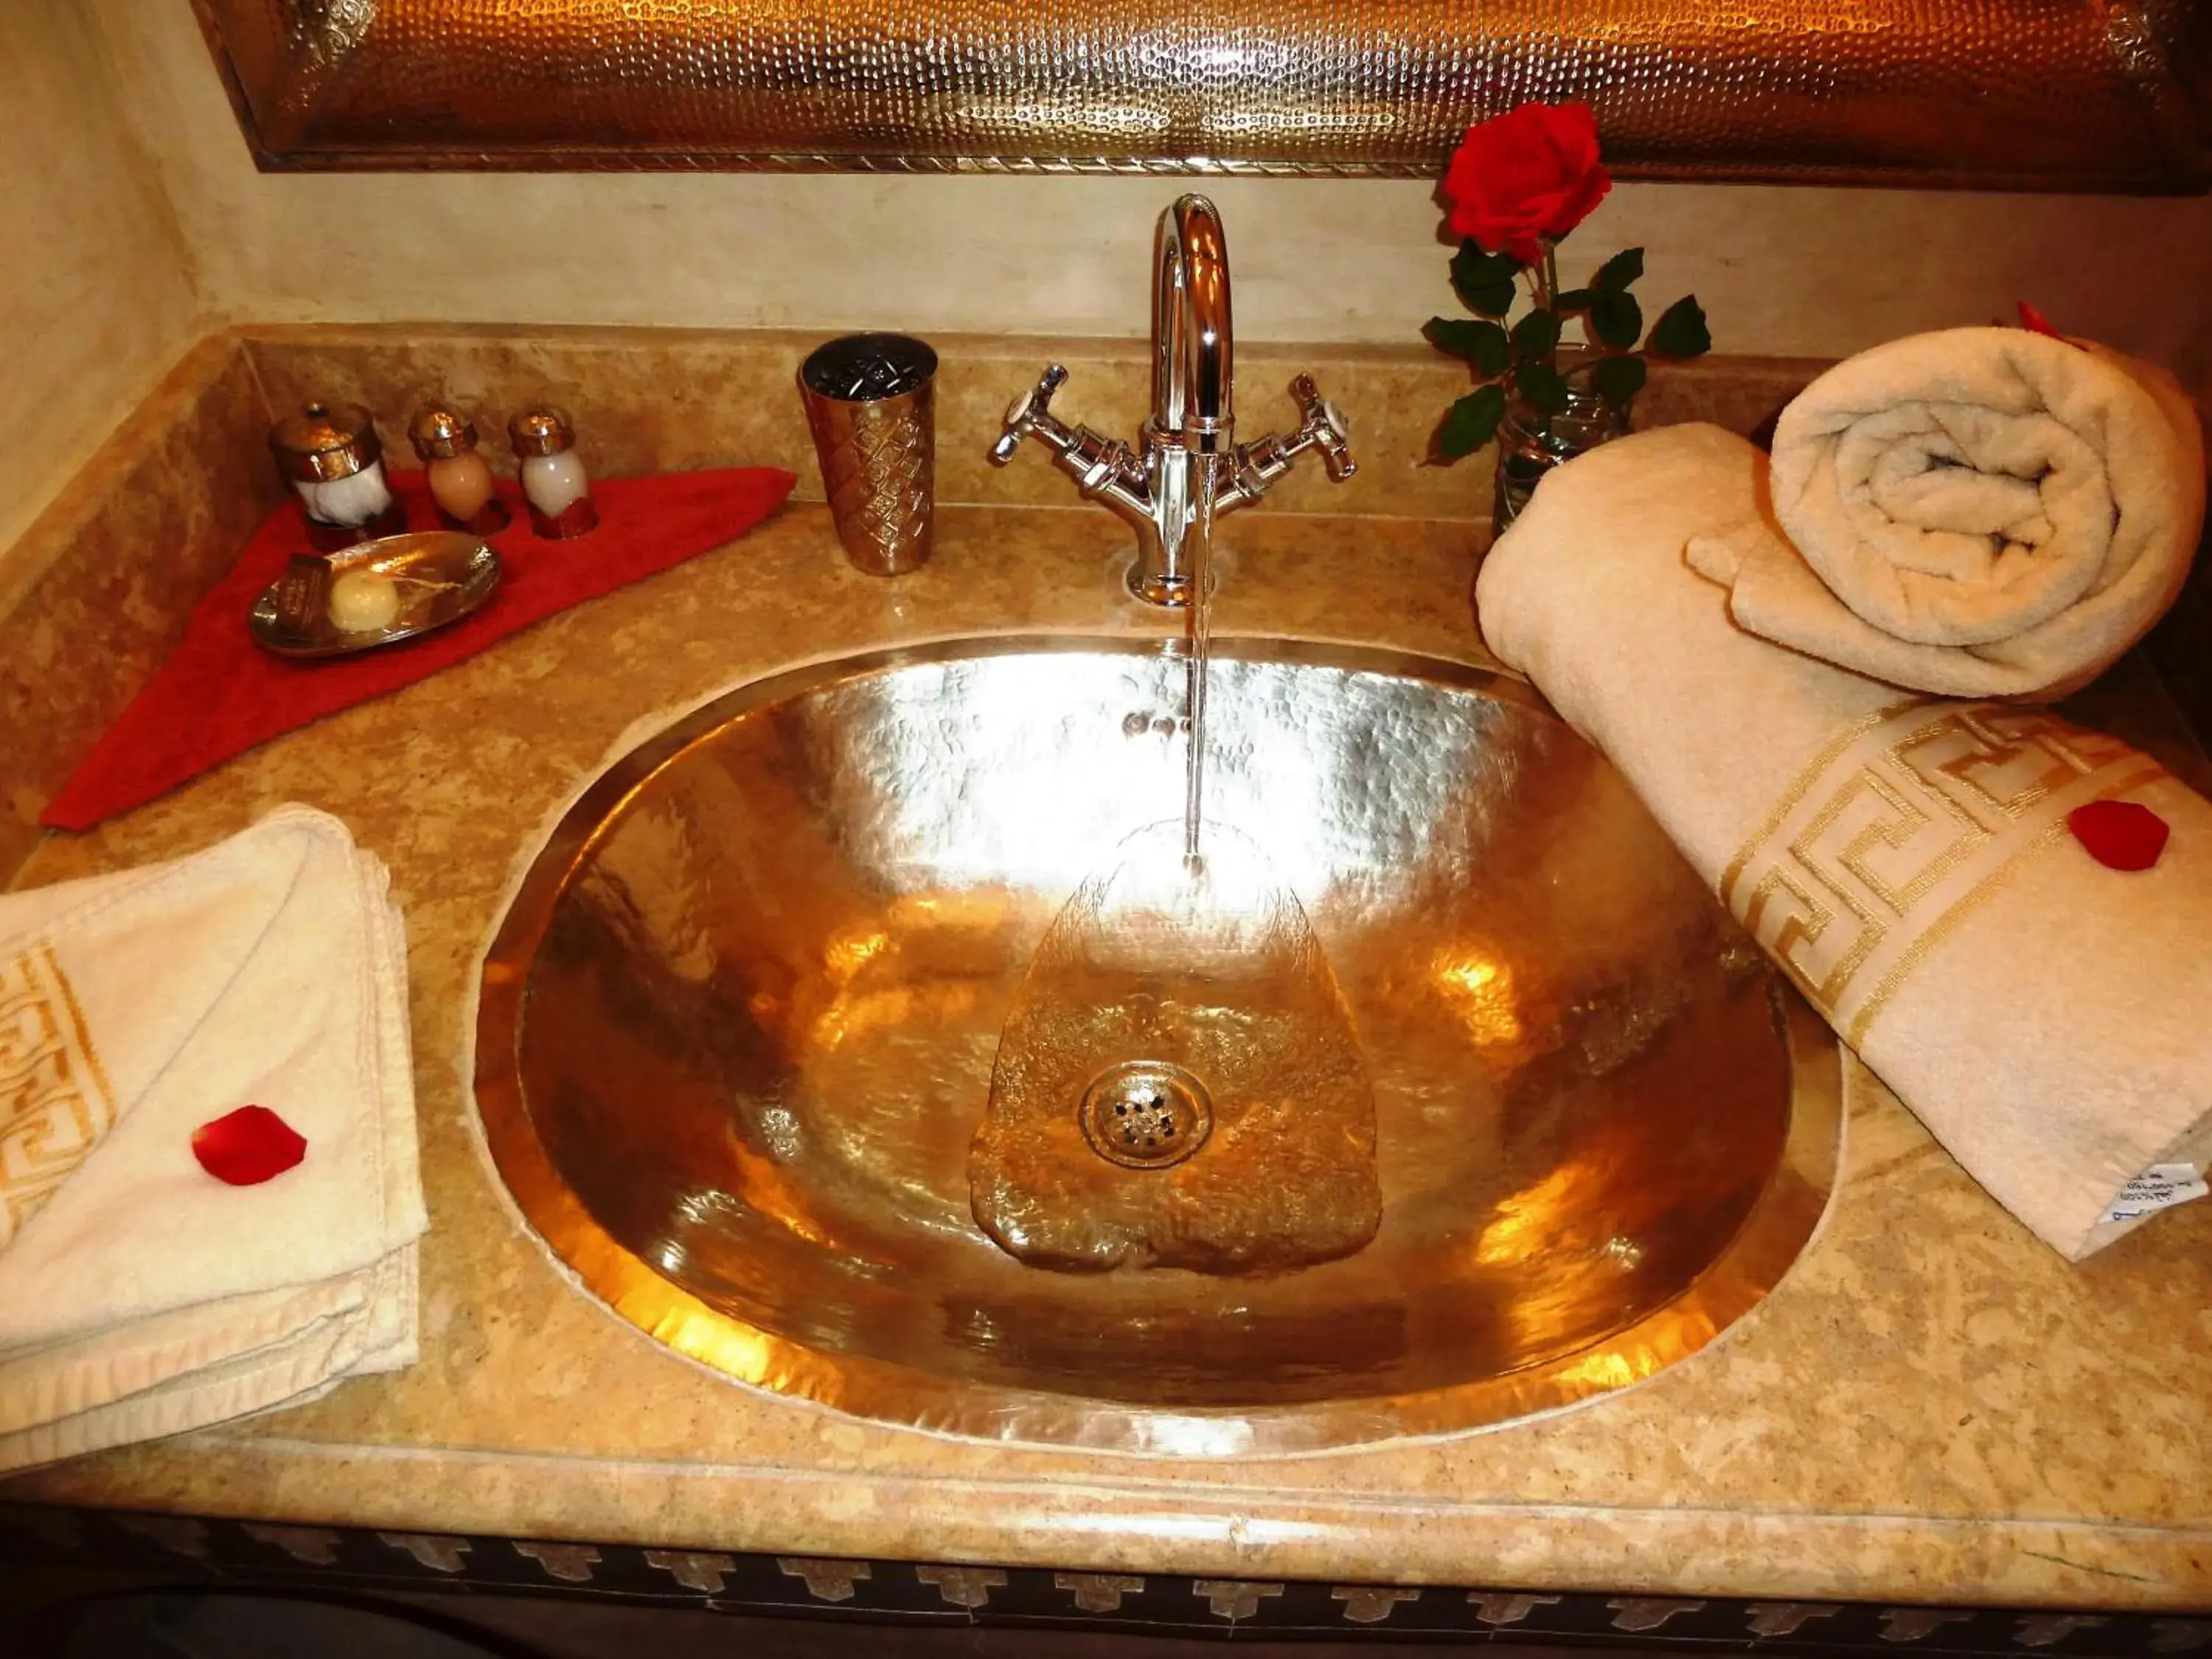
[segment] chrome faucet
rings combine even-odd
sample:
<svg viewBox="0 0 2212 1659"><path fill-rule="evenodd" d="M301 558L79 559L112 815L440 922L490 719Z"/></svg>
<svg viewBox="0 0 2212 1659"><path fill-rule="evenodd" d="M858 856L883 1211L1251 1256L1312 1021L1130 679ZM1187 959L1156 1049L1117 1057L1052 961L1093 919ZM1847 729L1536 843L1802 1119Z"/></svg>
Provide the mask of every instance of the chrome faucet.
<svg viewBox="0 0 2212 1659"><path fill-rule="evenodd" d="M1050 399L1068 375L1056 362L1010 408L989 458L995 465L1008 465L1025 436L1036 436L1085 497L1100 501L1135 529L1140 553L1127 578L1132 592L1151 604L1177 608L1190 604L1195 573L1210 568L1212 525L1220 517L1258 501L1303 451L1317 448L1330 479L1340 482L1355 474L1344 421L1304 374L1290 383L1303 418L1297 431L1239 446L1234 442L1230 272L1220 217L1212 202L1194 193L1180 198L1161 216L1156 234L1152 311L1153 409L1140 436L1143 455L1082 425L1071 428L1049 413Z"/></svg>

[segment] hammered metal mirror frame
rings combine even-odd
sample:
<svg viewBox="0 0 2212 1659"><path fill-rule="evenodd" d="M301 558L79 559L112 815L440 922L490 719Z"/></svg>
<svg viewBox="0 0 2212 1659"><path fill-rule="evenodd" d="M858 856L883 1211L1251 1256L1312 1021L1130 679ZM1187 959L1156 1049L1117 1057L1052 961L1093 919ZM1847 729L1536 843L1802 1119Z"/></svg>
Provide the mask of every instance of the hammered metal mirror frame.
<svg viewBox="0 0 2212 1659"><path fill-rule="evenodd" d="M1613 169L1623 176L2145 192L2200 191L2212 185L2206 115L2212 104L2212 0L1251 0L1241 5L1166 0L193 0L257 160L264 169L672 169L1434 176L1468 123L1530 99L1584 99L1595 107Z"/></svg>

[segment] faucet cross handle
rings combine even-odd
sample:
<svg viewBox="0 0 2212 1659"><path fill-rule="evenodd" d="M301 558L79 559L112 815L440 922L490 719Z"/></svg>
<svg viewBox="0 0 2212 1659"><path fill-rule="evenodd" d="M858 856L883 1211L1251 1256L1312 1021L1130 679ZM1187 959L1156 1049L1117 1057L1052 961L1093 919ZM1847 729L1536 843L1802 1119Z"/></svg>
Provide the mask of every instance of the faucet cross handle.
<svg viewBox="0 0 2212 1659"><path fill-rule="evenodd" d="M1318 450L1329 479L1339 483L1354 477L1358 469L1349 449L1347 424L1334 404L1322 397L1310 375L1301 374L1291 381L1291 391L1301 410L1302 422L1294 433L1267 437L1237 447L1235 485L1216 501L1216 513L1230 512L1260 500L1275 482L1289 472L1297 456L1309 450Z"/></svg>
<svg viewBox="0 0 2212 1659"><path fill-rule="evenodd" d="M1350 453L1348 427L1334 403L1322 396L1311 375L1302 373L1294 378L1290 389L1302 412L1302 424L1285 446L1283 453L1285 459L1309 448L1318 448L1328 476L1334 482L1342 482L1356 475L1357 465Z"/></svg>
<svg viewBox="0 0 2212 1659"><path fill-rule="evenodd" d="M1063 365L1049 363L1034 386L1018 397L1006 412L1001 434L990 448L989 459L994 465L1005 466L1012 462L1023 439L1034 433L1044 438L1056 452L1066 450L1073 436L1048 410L1051 398L1068 376Z"/></svg>

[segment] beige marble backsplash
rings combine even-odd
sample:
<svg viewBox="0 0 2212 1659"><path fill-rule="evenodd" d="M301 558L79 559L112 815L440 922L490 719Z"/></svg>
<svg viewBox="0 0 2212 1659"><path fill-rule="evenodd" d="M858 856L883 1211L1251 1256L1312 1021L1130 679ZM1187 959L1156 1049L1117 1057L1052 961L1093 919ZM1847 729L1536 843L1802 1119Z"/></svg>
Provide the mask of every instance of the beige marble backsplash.
<svg viewBox="0 0 2212 1659"><path fill-rule="evenodd" d="M265 452L266 404L246 356L232 337L219 335L197 346L113 434L18 541L10 556L38 572L15 605L0 617L0 886L38 843L37 817L70 772L179 641L192 606L228 567L256 526L285 493Z"/></svg>
<svg viewBox="0 0 2212 1659"><path fill-rule="evenodd" d="M825 335L793 331L456 326L398 325L251 329L241 337L273 404L340 397L370 407L400 468L418 465L401 436L415 407L431 396L450 399L474 416L485 453L502 472L514 471L503 430L509 412L532 399L550 397L571 410L586 464L604 473L635 473L738 464L783 465L799 475L799 499L823 499L795 386L798 366ZM1235 384L1239 434L1247 439L1297 425L1289 381L1309 371L1349 419L1359 475L1332 487L1316 466L1300 466L1270 494L1265 510L1469 520L1488 517L1490 458L1480 454L1449 468L1428 464L1429 436L1449 404L1470 387L1465 368L1425 346L1252 344L1239 346ZM1037 451L1000 470L984 459L1008 405L1054 360L1070 370L1054 413L1133 442L1150 406L1150 361L1141 340L937 333L937 497L950 504L1073 506L1079 497ZM1732 358L1659 369L1638 411L1645 424L1707 418L1748 432L1819 370L1812 361Z"/></svg>

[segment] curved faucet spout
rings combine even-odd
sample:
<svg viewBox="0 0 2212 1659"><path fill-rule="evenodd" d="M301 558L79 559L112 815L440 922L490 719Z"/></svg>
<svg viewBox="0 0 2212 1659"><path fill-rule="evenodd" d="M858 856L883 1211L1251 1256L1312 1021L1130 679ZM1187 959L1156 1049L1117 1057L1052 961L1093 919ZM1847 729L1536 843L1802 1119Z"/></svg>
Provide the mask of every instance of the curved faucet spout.
<svg viewBox="0 0 2212 1659"><path fill-rule="evenodd" d="M1025 438L1037 438L1085 496L1112 510L1135 531L1139 556L1127 579L1131 592L1149 603L1173 608L1188 605L1205 583L1215 519L1252 504L1308 449L1319 449L1332 479L1341 481L1354 472L1341 418L1304 374L1291 387L1304 418L1297 430L1239 446L1234 441L1230 271L1219 212L1204 196L1185 195L1162 215L1156 232L1152 315L1153 404L1136 447L1053 416L1048 404L1067 372L1055 364L1009 409L990 459L1006 465Z"/></svg>
<svg viewBox="0 0 2212 1659"><path fill-rule="evenodd" d="M1184 448L1197 454L1225 452L1233 434L1231 286L1225 240L1218 209L1205 197L1188 193L1163 212L1156 232L1152 327L1154 356L1152 430L1156 435L1179 438Z"/></svg>

